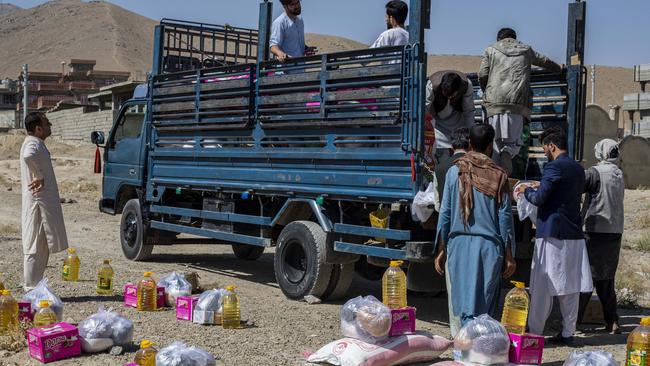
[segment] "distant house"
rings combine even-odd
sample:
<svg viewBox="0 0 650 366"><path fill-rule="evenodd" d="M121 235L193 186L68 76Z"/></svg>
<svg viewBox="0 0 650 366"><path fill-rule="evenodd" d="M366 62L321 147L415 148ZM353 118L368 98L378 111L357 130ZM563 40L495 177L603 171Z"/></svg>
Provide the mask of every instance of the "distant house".
<svg viewBox="0 0 650 366"><path fill-rule="evenodd" d="M650 64L643 65L636 65L634 68L634 81L640 83L640 92L628 94L624 94L624 99L623 110L628 112L631 125L625 129L626 134L641 135L641 136L650 138L650 93L646 89L646 85L650 80ZM638 112L639 116L639 122L634 122L634 115Z"/></svg>
<svg viewBox="0 0 650 366"><path fill-rule="evenodd" d="M16 127L17 115L16 117L17 91L16 81L5 79L0 81L0 128L12 128Z"/></svg>

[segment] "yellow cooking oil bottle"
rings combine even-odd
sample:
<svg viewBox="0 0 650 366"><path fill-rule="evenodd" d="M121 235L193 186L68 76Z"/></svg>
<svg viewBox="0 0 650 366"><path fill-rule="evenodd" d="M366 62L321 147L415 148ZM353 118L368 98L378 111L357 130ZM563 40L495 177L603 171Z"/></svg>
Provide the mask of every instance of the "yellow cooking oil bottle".
<svg viewBox="0 0 650 366"><path fill-rule="evenodd" d="M144 276L142 280L140 280L137 286L137 309L141 311L155 311L157 307L157 287L156 283L152 278L152 272L144 272Z"/></svg>
<svg viewBox="0 0 650 366"><path fill-rule="evenodd" d="M235 292L236 286L227 286L226 288L227 292L222 296L222 312L221 317L222 325L224 329L233 329L240 328L241 324L240 301L238 294Z"/></svg>
<svg viewBox="0 0 650 366"><path fill-rule="evenodd" d="M50 307L49 301L45 300L41 300L38 306L39 308L37 312L35 313L33 323L35 327L39 327L54 324L58 322L56 315Z"/></svg>
<svg viewBox="0 0 650 366"><path fill-rule="evenodd" d="M63 280L68 281L79 281L79 276L80 260L76 253L76 248L67 248L68 255L64 262L63 266L62 275Z"/></svg>
<svg viewBox="0 0 650 366"><path fill-rule="evenodd" d="M98 272L98 276L96 292L101 295L113 295L113 282L114 272L109 260L104 260L103 263Z"/></svg>
<svg viewBox="0 0 650 366"><path fill-rule="evenodd" d="M18 305L17 301L13 298L9 290L2 290L0 293L0 335L8 333L12 329L17 329L19 321L18 320L19 313L18 310Z"/></svg>
<svg viewBox="0 0 650 366"><path fill-rule="evenodd" d="M406 276L400 266L403 264L403 261L391 261L389 267L385 272L382 279L382 291L383 303L391 309L400 309L407 306L407 287Z"/></svg>
<svg viewBox="0 0 650 366"><path fill-rule="evenodd" d="M511 281L511 282L515 287L509 291L505 299L501 322L508 332L521 335L525 334L530 301L528 293L525 289L525 285L523 282Z"/></svg>
<svg viewBox="0 0 650 366"><path fill-rule="evenodd" d="M140 350L137 351L134 358L134 363L139 366L156 366L156 361L157 349L153 347L154 344L148 340L142 340L140 344Z"/></svg>
<svg viewBox="0 0 650 366"><path fill-rule="evenodd" d="M650 351L650 318L643 318L639 326L632 331L628 337L627 342L627 353L626 366L650 366L650 362L648 362Z"/></svg>

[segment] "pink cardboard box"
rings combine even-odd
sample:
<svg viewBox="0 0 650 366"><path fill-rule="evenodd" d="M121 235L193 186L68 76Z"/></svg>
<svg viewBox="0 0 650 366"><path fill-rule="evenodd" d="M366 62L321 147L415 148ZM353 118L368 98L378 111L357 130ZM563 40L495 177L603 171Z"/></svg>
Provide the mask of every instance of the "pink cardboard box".
<svg viewBox="0 0 650 366"><path fill-rule="evenodd" d="M391 337L407 334L414 333L415 331L416 315L415 317L416 309L413 307L407 307L400 309L391 309L392 321L391 327L388 335Z"/></svg>
<svg viewBox="0 0 650 366"><path fill-rule="evenodd" d="M514 364L537 365L541 365L544 347L544 337L531 334L526 334L522 335L510 333L509 336L511 344L509 355L509 361Z"/></svg>
<svg viewBox="0 0 650 366"><path fill-rule="evenodd" d="M198 302L199 296L179 296L176 300L176 319L180 320L193 321L193 312L197 302Z"/></svg>
<svg viewBox="0 0 650 366"><path fill-rule="evenodd" d="M130 307L137 308L137 285L129 283L124 285L124 307ZM165 308L165 287L157 287L157 308Z"/></svg>
<svg viewBox="0 0 650 366"><path fill-rule="evenodd" d="M81 345L77 328L70 324L64 322L60 322L51 325L31 329L27 331L27 337L30 356L44 363L81 356Z"/></svg>
<svg viewBox="0 0 650 366"><path fill-rule="evenodd" d="M19 321L25 321L27 320L32 321L33 319L33 315L31 309L31 304L30 302L22 301L18 301L19 313Z"/></svg>

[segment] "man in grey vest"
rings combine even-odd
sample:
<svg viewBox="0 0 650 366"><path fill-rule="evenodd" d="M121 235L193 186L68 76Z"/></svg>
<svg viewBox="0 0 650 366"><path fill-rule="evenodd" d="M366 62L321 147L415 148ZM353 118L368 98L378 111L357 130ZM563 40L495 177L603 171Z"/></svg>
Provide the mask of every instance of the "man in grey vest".
<svg viewBox="0 0 650 366"><path fill-rule="evenodd" d="M587 248L593 279L594 287L602 305L607 331L613 334L620 334L621 330L618 323L617 304L615 289L615 277L617 269L624 225L624 191L625 187L622 172L617 165L619 154L619 149L616 141L609 139L603 139L595 145L595 154L599 163L585 171L586 179L585 192L587 196L583 207L584 229L587 239ZM578 319L581 320L592 293L582 293L580 301L580 313Z"/></svg>

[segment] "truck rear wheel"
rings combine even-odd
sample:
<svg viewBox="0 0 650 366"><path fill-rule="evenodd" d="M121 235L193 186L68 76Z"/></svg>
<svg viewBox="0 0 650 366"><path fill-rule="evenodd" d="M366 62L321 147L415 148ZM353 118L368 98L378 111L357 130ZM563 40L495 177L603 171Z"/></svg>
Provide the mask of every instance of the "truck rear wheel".
<svg viewBox="0 0 650 366"><path fill-rule="evenodd" d="M139 199L131 199L125 204L122 214L120 224L120 238L122 250L126 258L136 261L143 261L150 258L154 245L167 245L173 243L176 233L162 231L145 227L142 220L142 212Z"/></svg>
<svg viewBox="0 0 650 366"><path fill-rule="evenodd" d="M235 255L238 259L252 261L259 259L262 255L264 251L265 247L251 245L241 244L232 244L232 249Z"/></svg>
<svg viewBox="0 0 650 366"><path fill-rule="evenodd" d="M349 263L345 264L334 265L332 273L328 287L323 295L323 300L339 300L345 297L354 277L355 271L355 263Z"/></svg>
<svg viewBox="0 0 650 366"><path fill-rule="evenodd" d="M291 299L301 299L308 295L321 298L328 287L332 273L332 265L326 264L324 260L325 247L327 243L327 235L317 223L306 221L297 221L289 224L283 229L278 238L278 244L274 259L274 269L277 283L285 296Z"/></svg>

